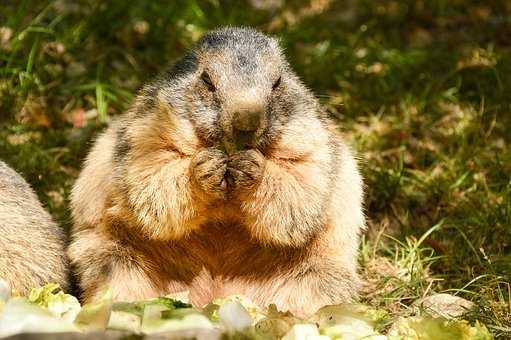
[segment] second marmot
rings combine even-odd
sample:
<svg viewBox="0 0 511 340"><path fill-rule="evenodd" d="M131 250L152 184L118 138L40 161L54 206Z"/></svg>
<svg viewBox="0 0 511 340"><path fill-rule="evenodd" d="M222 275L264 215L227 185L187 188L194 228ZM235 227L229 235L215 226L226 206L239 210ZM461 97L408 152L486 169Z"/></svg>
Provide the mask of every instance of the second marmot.
<svg viewBox="0 0 511 340"><path fill-rule="evenodd" d="M78 275L85 301L93 299L107 286L112 287L116 300L137 300L189 289L191 302L200 306L214 298L234 294L243 294L262 306L275 303L279 309L306 316L323 305L351 301L355 296L360 283L357 274L357 255L360 233L364 226L362 181L352 153L340 137L314 97L299 80L286 61L276 40L248 28L227 28L207 33L192 51L157 80L142 89L131 109L110 126L97 140L87 159L83 170L72 192L72 206L74 226L69 255Z"/></svg>
<svg viewBox="0 0 511 340"><path fill-rule="evenodd" d="M2 161L0 161L0 279L6 280L15 292L22 295L28 294L31 288L36 288L48 283L57 283L65 290L69 289L68 262L65 253L65 236L63 231L52 219L49 213L45 210L34 191L21 175Z"/></svg>

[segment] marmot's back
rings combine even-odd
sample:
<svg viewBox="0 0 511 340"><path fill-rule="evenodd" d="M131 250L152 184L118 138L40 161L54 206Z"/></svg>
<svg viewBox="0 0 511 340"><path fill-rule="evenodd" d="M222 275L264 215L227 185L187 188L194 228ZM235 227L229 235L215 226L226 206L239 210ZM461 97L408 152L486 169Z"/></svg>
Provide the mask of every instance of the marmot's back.
<svg viewBox="0 0 511 340"><path fill-rule="evenodd" d="M67 260L65 254L64 234L60 227L55 224L49 214L45 211L34 192L23 178L0 160L0 277L8 281L13 289L22 294L26 293L30 288L39 286L49 282L59 283L65 290L68 286L67 277Z"/></svg>

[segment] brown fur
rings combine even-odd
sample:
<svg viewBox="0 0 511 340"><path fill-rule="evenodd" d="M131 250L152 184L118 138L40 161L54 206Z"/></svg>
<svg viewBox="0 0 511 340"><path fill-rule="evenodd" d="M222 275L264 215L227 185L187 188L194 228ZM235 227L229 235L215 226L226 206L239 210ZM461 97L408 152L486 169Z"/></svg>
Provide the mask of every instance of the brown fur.
<svg viewBox="0 0 511 340"><path fill-rule="evenodd" d="M64 248L64 236L62 231L52 220L49 214L45 211L34 192L23 178L0 160L0 278L7 280L13 289L20 294L27 294L30 288L35 288L50 282L60 284L63 289L68 289L67 265L68 265Z"/></svg>
<svg viewBox="0 0 511 340"><path fill-rule="evenodd" d="M107 286L112 287L118 300L136 300L188 289L193 303L201 306L215 297L242 293L263 306L274 302L279 308L305 316L323 305L349 301L355 298L359 283L356 267L359 234L364 225L362 209L362 183L354 158L314 99L285 64L275 41L256 32L244 29L227 29L209 38L214 46L220 38L220 48L208 50L208 38L195 50L196 66L180 77L163 78L142 90L133 107L98 138L72 193L74 227L69 256L76 267L85 300L91 300ZM268 107L271 113L263 118L250 146L232 152L222 150L223 141L236 139L231 123L234 112L239 112L252 100L261 101L255 107ZM260 71L261 77L244 78L228 69L230 60L236 56L236 49L244 50L265 61L251 68L271 68ZM209 70L218 89L213 93L198 79L203 69ZM277 72L282 73L282 80L271 90ZM237 93L244 93L242 102L233 99ZM262 44L261 52L253 52L255 44Z"/></svg>

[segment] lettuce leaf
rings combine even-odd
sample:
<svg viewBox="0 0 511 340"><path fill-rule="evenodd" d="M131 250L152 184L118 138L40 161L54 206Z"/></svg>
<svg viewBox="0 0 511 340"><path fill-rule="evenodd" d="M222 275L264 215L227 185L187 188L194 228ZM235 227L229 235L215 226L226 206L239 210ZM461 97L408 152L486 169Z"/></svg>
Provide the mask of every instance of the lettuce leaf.
<svg viewBox="0 0 511 340"><path fill-rule="evenodd" d="M390 339L400 339L404 338L408 339L441 340L491 340L493 337L485 326L476 321L475 326L470 326L467 321L448 320L443 318L412 317L410 318L401 318L393 324L388 334Z"/></svg>
<svg viewBox="0 0 511 340"><path fill-rule="evenodd" d="M103 331L107 328L109 321L113 303L112 298L112 291L108 288L103 294L97 301L84 305L77 316L74 323L80 330L85 332L98 331Z"/></svg>
<svg viewBox="0 0 511 340"><path fill-rule="evenodd" d="M66 321L73 322L81 309L81 306L78 300L73 296L65 293L61 290L59 285L54 283L50 283L39 288L35 288L31 290L28 297L28 301L37 305L48 309L55 317L62 318Z"/></svg>
<svg viewBox="0 0 511 340"><path fill-rule="evenodd" d="M44 333L67 332L77 332L78 328L70 321L56 317L50 310L39 305L35 304L24 298L11 298L5 305L0 320L0 337L5 337L20 333Z"/></svg>

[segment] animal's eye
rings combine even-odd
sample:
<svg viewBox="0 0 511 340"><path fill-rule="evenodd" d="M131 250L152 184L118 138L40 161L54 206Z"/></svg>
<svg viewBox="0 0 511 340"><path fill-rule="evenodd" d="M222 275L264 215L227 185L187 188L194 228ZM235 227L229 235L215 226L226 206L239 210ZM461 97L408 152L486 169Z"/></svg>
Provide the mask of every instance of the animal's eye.
<svg viewBox="0 0 511 340"><path fill-rule="evenodd" d="M279 86L281 83L281 78L279 75L279 77L274 83L272 87L273 91L274 90L279 87Z"/></svg>
<svg viewBox="0 0 511 340"><path fill-rule="evenodd" d="M209 75L205 72L204 71L201 75L201 79L205 84L211 92L214 92L216 89Z"/></svg>

